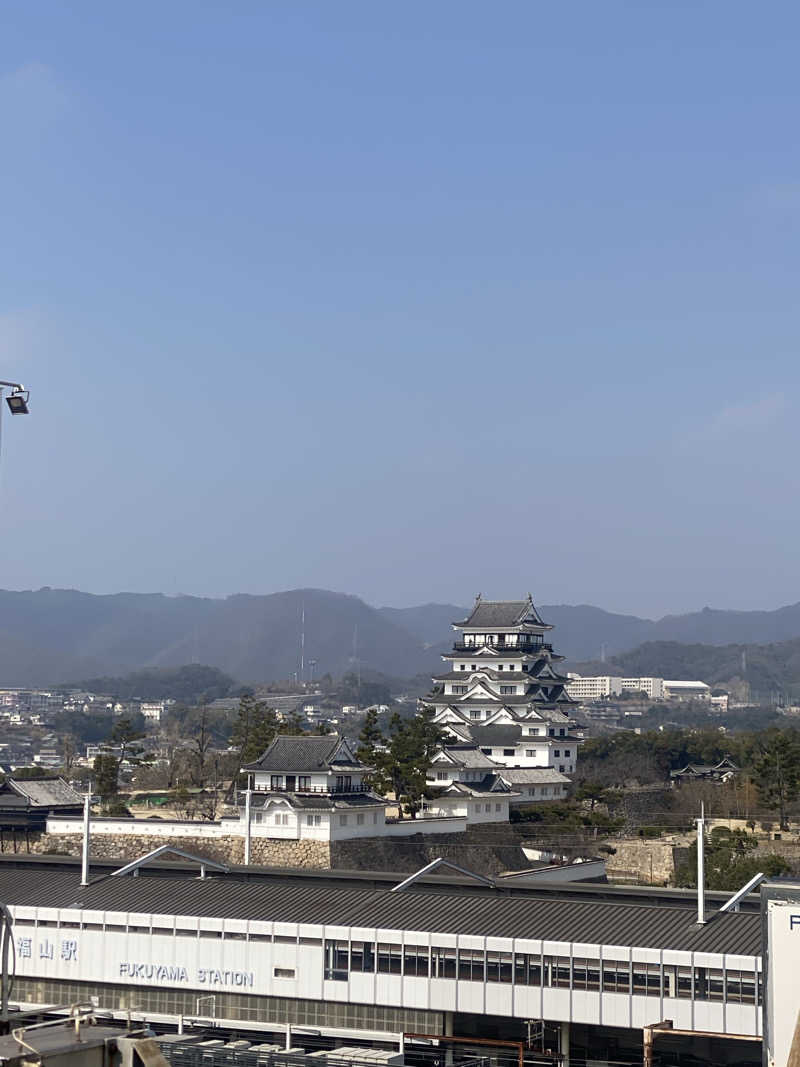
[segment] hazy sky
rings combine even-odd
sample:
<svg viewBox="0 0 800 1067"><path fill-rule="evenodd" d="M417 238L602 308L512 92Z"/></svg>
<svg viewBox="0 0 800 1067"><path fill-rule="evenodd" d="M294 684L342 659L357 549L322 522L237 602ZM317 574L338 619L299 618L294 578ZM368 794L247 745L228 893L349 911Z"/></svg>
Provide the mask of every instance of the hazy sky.
<svg viewBox="0 0 800 1067"><path fill-rule="evenodd" d="M22 379L32 389L31 418L4 418L0 487L0 586L227 594L319 585L395 605L533 593L541 602L585 602L652 615L701 607L769 607L800 600L798 459L800 202L797 65L800 13L796 4L704 3L374 2L12 3L0 11L0 198L0 378Z"/></svg>

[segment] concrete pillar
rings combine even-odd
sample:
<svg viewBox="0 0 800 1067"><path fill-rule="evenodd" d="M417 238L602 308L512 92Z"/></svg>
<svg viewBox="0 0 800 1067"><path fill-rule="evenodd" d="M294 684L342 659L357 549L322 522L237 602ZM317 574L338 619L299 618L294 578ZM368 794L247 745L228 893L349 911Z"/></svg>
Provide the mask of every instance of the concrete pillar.
<svg viewBox="0 0 800 1067"><path fill-rule="evenodd" d="M570 1022L561 1022L559 1030L559 1045L560 1061L561 1067L569 1067L570 1063Z"/></svg>
<svg viewBox="0 0 800 1067"><path fill-rule="evenodd" d="M452 1011L444 1011L444 1035L449 1037L453 1036L453 1026L454 1020ZM452 1043L448 1042L445 1045L445 1056L444 1060L446 1067L452 1067L453 1063L453 1058L454 1047Z"/></svg>

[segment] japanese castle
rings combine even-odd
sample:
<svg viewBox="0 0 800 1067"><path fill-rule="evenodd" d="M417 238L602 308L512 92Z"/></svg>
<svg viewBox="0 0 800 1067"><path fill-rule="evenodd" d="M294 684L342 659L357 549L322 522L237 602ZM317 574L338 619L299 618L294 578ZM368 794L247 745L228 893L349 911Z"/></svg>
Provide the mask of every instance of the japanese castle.
<svg viewBox="0 0 800 1067"><path fill-rule="evenodd" d="M552 627L541 619L530 595L523 601L485 601L479 593L470 616L452 625L459 633L451 651L442 655L450 670L433 678L434 687L422 702L434 711L434 721L465 740L471 738L471 728L509 724L520 725L525 736L564 737L570 722L570 713L577 703L566 692L567 677L558 672L558 665L563 659L544 638Z"/></svg>

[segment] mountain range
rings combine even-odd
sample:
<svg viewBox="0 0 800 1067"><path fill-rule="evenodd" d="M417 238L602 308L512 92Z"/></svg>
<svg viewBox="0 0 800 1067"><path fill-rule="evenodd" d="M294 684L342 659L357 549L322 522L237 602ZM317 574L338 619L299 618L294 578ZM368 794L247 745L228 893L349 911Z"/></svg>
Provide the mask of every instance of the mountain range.
<svg viewBox="0 0 800 1067"><path fill-rule="evenodd" d="M290 678L300 669L302 616L305 611L304 677L330 672L335 677L358 667L401 678L433 673L441 666L440 654L453 640L452 622L464 617L468 609L449 604L430 604L407 608L374 608L355 596L314 589L295 590L265 595L239 594L222 599L125 593L99 596L78 591L44 588L37 591L0 591L0 686L52 685L72 679L121 674L147 667L172 667L195 662L217 667L243 683ZM800 637L800 603L770 611L710 610L652 620L609 612L587 605L540 605L540 614L555 627L551 640L570 662L611 659L646 643L677 642L686 645L735 646L783 642ZM681 677L678 672L652 666L659 673Z"/></svg>

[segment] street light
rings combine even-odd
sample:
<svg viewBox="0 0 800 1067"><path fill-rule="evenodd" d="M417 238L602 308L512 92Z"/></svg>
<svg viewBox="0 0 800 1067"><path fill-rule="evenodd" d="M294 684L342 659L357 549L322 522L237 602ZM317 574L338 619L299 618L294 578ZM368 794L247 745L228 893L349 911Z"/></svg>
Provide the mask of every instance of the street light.
<svg viewBox="0 0 800 1067"><path fill-rule="evenodd" d="M6 398L7 403L12 414L29 414L29 392L19 383L0 381L0 397L2 397L3 389L7 387L12 390L11 394Z"/></svg>
<svg viewBox="0 0 800 1067"><path fill-rule="evenodd" d="M16 415L25 414L29 414L29 392L19 383L0 381L0 420L2 412L2 400L4 389L8 388L12 391L6 398L7 403L12 414Z"/></svg>
<svg viewBox="0 0 800 1067"><path fill-rule="evenodd" d="M14 392L5 399L12 414L29 414L29 410L28 403L29 395L28 391Z"/></svg>

